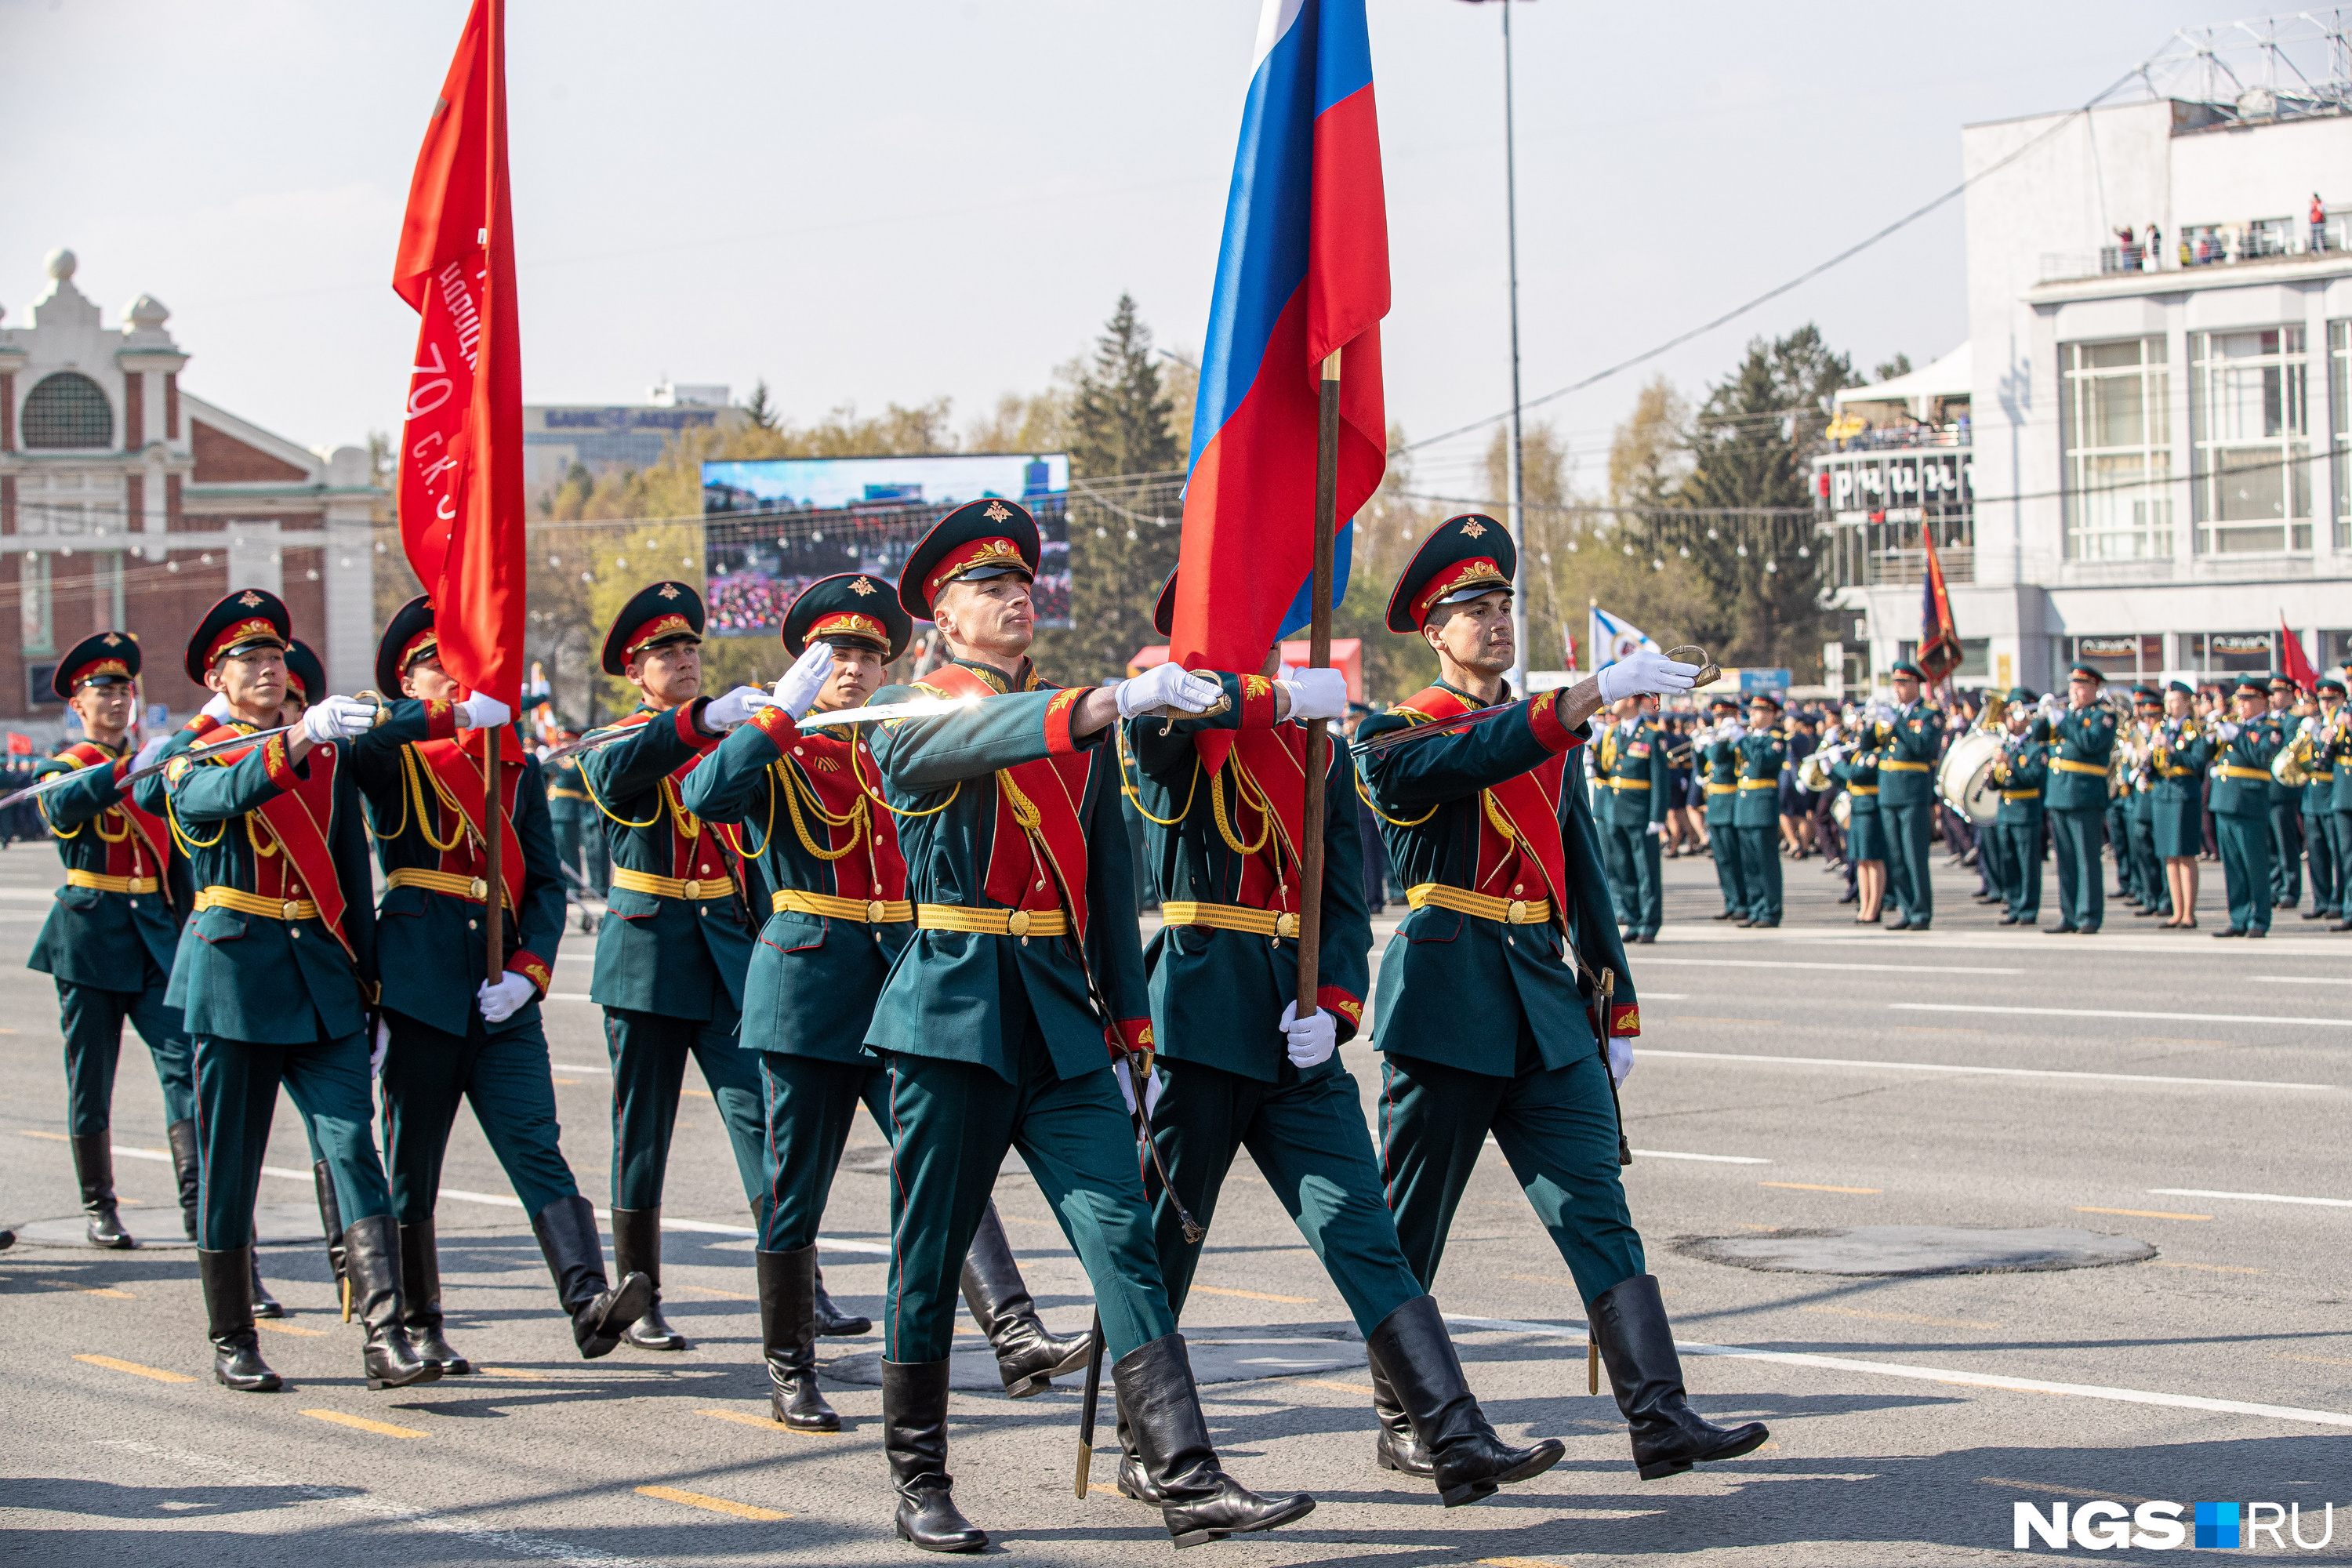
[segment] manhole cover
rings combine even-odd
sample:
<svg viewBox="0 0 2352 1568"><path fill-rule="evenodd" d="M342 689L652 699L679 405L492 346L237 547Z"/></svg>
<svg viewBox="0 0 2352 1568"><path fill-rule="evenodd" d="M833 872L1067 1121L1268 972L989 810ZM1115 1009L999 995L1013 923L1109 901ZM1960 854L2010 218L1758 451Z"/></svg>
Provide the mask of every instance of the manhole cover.
<svg viewBox="0 0 2352 1568"><path fill-rule="evenodd" d="M1895 1226L1834 1229L1788 1229L1744 1236L1688 1237L1675 1245L1685 1256L1760 1271L1857 1276L1903 1276L2065 1270L2138 1262L2157 1256L2157 1247L2135 1238L2063 1227L2007 1229L1948 1226Z"/></svg>

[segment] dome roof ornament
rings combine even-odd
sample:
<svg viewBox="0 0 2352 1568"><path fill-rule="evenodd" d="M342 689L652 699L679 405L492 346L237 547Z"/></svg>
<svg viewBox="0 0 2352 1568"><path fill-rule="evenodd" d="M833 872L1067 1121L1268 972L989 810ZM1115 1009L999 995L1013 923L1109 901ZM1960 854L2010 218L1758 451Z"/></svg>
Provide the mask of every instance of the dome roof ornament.
<svg viewBox="0 0 2352 1568"><path fill-rule="evenodd" d="M49 278L61 283L70 279L77 269L78 258L71 249L60 247L51 250L45 258L45 268Z"/></svg>

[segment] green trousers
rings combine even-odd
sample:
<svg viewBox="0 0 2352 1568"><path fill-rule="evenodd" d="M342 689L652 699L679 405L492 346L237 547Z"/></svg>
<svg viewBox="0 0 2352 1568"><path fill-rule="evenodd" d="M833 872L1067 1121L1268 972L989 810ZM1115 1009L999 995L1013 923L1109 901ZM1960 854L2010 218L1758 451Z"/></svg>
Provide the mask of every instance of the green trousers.
<svg viewBox="0 0 2352 1568"><path fill-rule="evenodd" d="M2214 819L2224 874L2230 930L2267 932L2273 913L2272 830L2266 815L2236 816L2217 814Z"/></svg>
<svg viewBox="0 0 2352 1568"><path fill-rule="evenodd" d="M1979 825L1976 828L1980 882L1985 892L2007 901L2010 880L2007 860L2009 847L1995 826Z"/></svg>
<svg viewBox="0 0 2352 1568"><path fill-rule="evenodd" d="M890 1128L887 1073L873 1060L845 1063L803 1056L760 1052L756 1054L764 1102L766 1205L759 1246L763 1252L796 1251L815 1243L833 1182L858 1104L863 1101L885 1132Z"/></svg>
<svg viewBox="0 0 2352 1568"><path fill-rule="evenodd" d="M1655 934L1663 923L1662 858L1659 838L1648 833L1646 821L1627 824L1608 823L1600 826L1605 872L1618 920L1627 926L1629 934Z"/></svg>
<svg viewBox="0 0 2352 1568"><path fill-rule="evenodd" d="M2055 858L2061 927L2095 932L2103 922L2105 889L2103 855L2106 826L2105 808L2096 807L2082 809L2049 809L2046 813Z"/></svg>
<svg viewBox="0 0 2352 1568"><path fill-rule="evenodd" d="M1745 914L1748 901L1737 829L1727 820L1719 823L1710 820L1708 824L1712 857L1725 909L1737 916Z"/></svg>
<svg viewBox="0 0 2352 1568"><path fill-rule="evenodd" d="M761 1083L754 1056L739 1046L733 1010L709 1021L679 1020L654 1014L607 1007L606 1030L614 1088L614 1205L631 1210L659 1206L687 1060L691 1058L699 1067L726 1129L748 1203L757 1211L764 1187L765 1120Z"/></svg>
<svg viewBox="0 0 2352 1568"><path fill-rule="evenodd" d="M551 816L551 826L559 860L568 874L563 878L568 893L585 893L603 898L609 888L609 847L600 824L594 816Z"/></svg>
<svg viewBox="0 0 2352 1568"><path fill-rule="evenodd" d="M2156 854L2155 826L2152 813L2144 816L2136 811L2128 821L2128 860L2133 872L2129 882L2140 905L2168 916L2173 913L2170 890L2161 858Z"/></svg>
<svg viewBox="0 0 2352 1568"><path fill-rule="evenodd" d="M157 973L142 991L116 991L57 980L68 1106L68 1132L79 1137L108 1131L124 1023L131 1024L146 1046L161 1085L167 1126L195 1115L194 1070L179 1009L163 1003L167 979Z"/></svg>
<svg viewBox="0 0 2352 1568"><path fill-rule="evenodd" d="M2326 814L2324 821L2336 881L2336 902L2334 906L2339 920L2352 916L2352 812L2333 810Z"/></svg>
<svg viewBox="0 0 2352 1568"><path fill-rule="evenodd" d="M218 1251L244 1247L253 1241L253 1211L278 1092L281 1085L302 1119L311 1149L330 1165L343 1225L392 1213L386 1176L372 1134L368 1037L363 1032L296 1047L197 1037L193 1040L200 1175L199 1248Z"/></svg>
<svg viewBox="0 0 2352 1568"><path fill-rule="evenodd" d="M493 1037L487 1034L478 1012L467 1036L453 1036L400 1014L387 1011L390 1041L381 1076L385 1159L396 1219L411 1225L433 1216L448 1141L461 1103L467 1103L529 1215L537 1215L556 1201L577 1194L577 1184L562 1152L546 1036L538 1023Z"/></svg>
<svg viewBox="0 0 2352 1568"><path fill-rule="evenodd" d="M1778 923L1783 912L1782 868L1780 857L1780 837L1776 824L1759 826L1740 826L1732 830L1738 839L1742 884L1748 900L1742 913L1754 921Z"/></svg>
<svg viewBox="0 0 2352 1568"><path fill-rule="evenodd" d="M2288 908L2300 904L2302 892L2303 826L2299 804L2273 802L2269 813L2272 850L2271 882L2273 900Z"/></svg>
<svg viewBox="0 0 2352 1568"><path fill-rule="evenodd" d="M1433 1291L1452 1223L1490 1132L1571 1274L1585 1303L1645 1269L1643 1243L1630 1218L1618 1158L1619 1129L1605 1069L1597 1052L1557 1069L1545 1069L1523 1023L1517 1075L1506 1079L1391 1053L1384 1058L1380 1119L1384 1188L1406 1257L1423 1289Z"/></svg>
<svg viewBox="0 0 2352 1568"><path fill-rule="evenodd" d="M949 1357L962 1265L1007 1152L1017 1149L1091 1280L1110 1361L1175 1331L1174 1319L1153 1246L1150 1207L1141 1186L1135 1134L1108 1064L1069 1079L1057 1077L1045 1042L1031 1019L1017 1054L1019 1080L1010 1084L986 1066L933 1058L892 1054L889 1111L893 1134L892 1251L884 1312L887 1359L923 1363Z"/></svg>
<svg viewBox="0 0 2352 1568"><path fill-rule="evenodd" d="M1886 860L1889 894L1903 918L1913 926L1928 924L1933 915L1933 891L1930 869L1933 815L1937 805L1932 800L1906 805L1890 804L1882 793L1880 809L1881 824L1886 838Z"/></svg>
<svg viewBox="0 0 2352 1568"><path fill-rule="evenodd" d="M1425 1293L1405 1257L1382 1194L1381 1176L1360 1107L1356 1080L1335 1062L1304 1079L1286 1062L1282 1082L1269 1083L1191 1062L1163 1062L1170 1078L1153 1115L1155 1146L1175 1194L1200 1226L1212 1226L1217 1199L1236 1152L1244 1148L1345 1300L1360 1331L1368 1334L1404 1302ZM1159 1262L1172 1309L1180 1318L1203 1245L1185 1242L1177 1206L1163 1191L1154 1207ZM1157 1185L1158 1171L1152 1169L1146 1184Z"/></svg>
<svg viewBox="0 0 2352 1568"><path fill-rule="evenodd" d="M2343 866L2337 858L2336 847L2328 819L2336 814L2329 812L2305 812L2302 818L2315 910L2324 914L2339 915L2342 905Z"/></svg>
<svg viewBox="0 0 2352 1568"><path fill-rule="evenodd" d="M2005 911L2021 923L2038 922L2042 884L2043 824L2038 819L2029 823L2000 824L1984 831L1985 843L2001 845Z"/></svg>

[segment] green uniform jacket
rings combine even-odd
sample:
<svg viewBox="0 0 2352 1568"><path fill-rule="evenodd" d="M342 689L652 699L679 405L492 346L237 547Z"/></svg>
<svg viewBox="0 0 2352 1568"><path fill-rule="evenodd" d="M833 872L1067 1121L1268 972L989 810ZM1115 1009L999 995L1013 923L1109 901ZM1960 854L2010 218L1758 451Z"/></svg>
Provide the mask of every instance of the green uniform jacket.
<svg viewBox="0 0 2352 1568"><path fill-rule="evenodd" d="M1595 821L1620 826L1638 826L1647 823L1664 823L1672 803L1665 738L1645 719L1638 719L1630 737L1614 721L1597 732L1591 752L1598 792L1594 804Z"/></svg>
<svg viewBox="0 0 2352 1568"><path fill-rule="evenodd" d="M2344 723L2340 717L2336 725L2323 728L2323 743L2315 746L2315 765L2333 773L2331 809L2339 812L2352 812L2352 724Z"/></svg>
<svg viewBox="0 0 2352 1568"><path fill-rule="evenodd" d="M568 823L584 828L593 824L597 814L581 777L579 758L575 755L557 760L546 765L542 777L551 819L559 823Z"/></svg>
<svg viewBox="0 0 2352 1568"><path fill-rule="evenodd" d="M2202 778L2214 752L2210 724L2198 724L2187 744L2164 744L2160 757L2151 761L2150 771L2153 776L2151 794L2156 803L2202 808ZM2170 730L2170 720L2159 724L2157 739L2161 745L2169 734L2177 740L2179 731Z"/></svg>
<svg viewBox="0 0 2352 1568"><path fill-rule="evenodd" d="M451 1036L465 1037L478 1014L478 992L488 974L480 902L416 886L388 888L377 910L376 937L383 1006ZM383 871L423 870L479 878L485 866L478 841L464 828L461 816L438 798L429 771L410 744L382 742L380 730L350 742L350 755ZM523 864L502 858L501 876L508 885L509 908L502 925L506 969L526 975L542 996L549 990L566 914L541 765L514 729L501 740L502 772L515 779L511 823ZM492 1037L535 1026L541 1021L539 995L505 1019L484 1026ZM462 764L478 769L478 756ZM446 852L435 844L456 842Z"/></svg>
<svg viewBox="0 0 2352 1568"><path fill-rule="evenodd" d="M2105 810L2109 801L2107 774L2116 739L2115 713L2102 704L2068 710L2052 723L2054 746L2044 804L2052 810Z"/></svg>
<svg viewBox="0 0 2352 1568"><path fill-rule="evenodd" d="M1430 905L1409 912L1383 955L1376 991L1374 1047L1497 1078L1514 1078L1520 1031L1507 1003L1514 999L1548 1069L1565 1067L1596 1048L1580 975L1563 961L1562 929L1590 970L1612 969L1618 977L1612 1028L1622 1037L1640 1031L1634 989L1602 870L1591 808L1581 786L1562 784L1561 754L1591 739L1589 726L1570 732L1557 719L1555 691L1460 732L1360 756L1359 767L1393 865L1408 888L1432 883L1480 892L1479 866L1496 834L1482 796L1486 790L1532 772L1548 794L1555 794L1567 885L1554 923L1510 925ZM1402 705L1360 725L1358 742L1420 720ZM1475 709L1479 700L1442 683L1436 688Z"/></svg>
<svg viewBox="0 0 2352 1568"><path fill-rule="evenodd" d="M905 904L906 872L893 817L865 791L877 785L862 730L802 731L781 708L766 707L727 737L689 775L679 792L684 807L708 822L733 826L764 887L848 900L864 908L877 902ZM914 931L904 910L884 910L899 918L861 921L772 907L752 950L744 984L740 1042L745 1048L846 1064L873 1060L863 1043L891 965Z"/></svg>
<svg viewBox="0 0 2352 1568"><path fill-rule="evenodd" d="M2031 739L2011 742L1995 764L1994 779L2002 793L1995 825L2030 826L2042 821L2044 814L2044 794L2049 784L2052 749L2045 742Z"/></svg>
<svg viewBox="0 0 2352 1568"><path fill-rule="evenodd" d="M1735 826L1739 758L1734 742L1718 739L1697 752L1697 758L1704 763L1706 790L1706 820L1710 828Z"/></svg>
<svg viewBox="0 0 2352 1568"><path fill-rule="evenodd" d="M144 971L135 956L142 942L160 973L168 975L193 898L188 865L165 825L151 816L143 825L131 818L120 780L130 765L131 751L113 752L86 740L60 752L81 774L39 800L67 870L158 879L162 891L142 894L63 885L26 961L28 968L70 984L121 991L141 990Z"/></svg>
<svg viewBox="0 0 2352 1568"><path fill-rule="evenodd" d="M1831 766L1832 775L1846 785L1851 815L1875 814L1879 808L1879 779L1878 754L1874 749L1858 749L1847 753Z"/></svg>
<svg viewBox="0 0 2352 1568"><path fill-rule="evenodd" d="M2264 817L2271 807L2273 781L2269 773L2270 763L2282 744L2279 728L2268 716L2241 725L2234 739L2223 742L2216 737L2209 808L2218 816Z"/></svg>
<svg viewBox="0 0 2352 1568"><path fill-rule="evenodd" d="M1265 809L1236 797L1237 749L1210 775L1192 737L1209 731L1267 729L1275 700L1262 678L1217 674L1230 700L1221 712L1172 722L1147 717L1123 724L1123 740L1137 773L1130 786L1145 826L1147 858L1160 900L1293 911L1298 909L1298 850L1287 825L1268 832ZM1276 1083L1288 1064L1277 1020L1297 988L1297 943L1233 930L1183 924L1163 928L1145 952L1155 1041L1160 1056ZM1326 781L1318 1005L1334 1016L1339 1043L1355 1036L1369 990L1370 925L1348 741L1333 735ZM1292 764L1287 788L1304 800L1304 729L1287 721L1269 732ZM1337 1054L1302 1077L1339 1070ZM1272 868L1276 855L1285 874L1279 896ZM1225 835L1246 845L1264 842L1257 853L1244 854Z"/></svg>
<svg viewBox="0 0 2352 1568"><path fill-rule="evenodd" d="M2324 716L2315 715L2307 717L2313 735L2309 779L2300 791L2300 808L2305 816L2323 816L2331 810L2335 788L2335 766L2318 740L2326 721ZM2297 720L2294 728L2284 731L2285 739L2292 742L2300 731L2303 721Z"/></svg>
<svg viewBox="0 0 2352 1568"><path fill-rule="evenodd" d="M992 873L1027 875L1038 866L997 771L1040 760L1086 757L1082 784L1055 803L1057 825L1073 821L1082 843L1050 842L1054 864L1045 888L1016 889L1040 909L1082 898L1087 915L1083 936L1030 937L919 929L894 963L866 1040L874 1049L974 1063L1016 1084L1018 1039L1005 1040L1006 988L1018 986L1064 1079L1103 1068L1113 1034L1124 1050L1150 1045L1150 1010L1138 921L1137 886L1108 726L1081 739L1069 733L1070 712L1087 689L1046 687L1026 664L1017 683L986 665L955 662L992 696L959 711L876 725L868 742L898 826L911 901L1009 911L1016 903L989 895ZM877 705L939 696L940 687L887 688L873 699ZM1088 997L1089 974L1111 1016L1102 1018Z"/></svg>
<svg viewBox="0 0 2352 1568"><path fill-rule="evenodd" d="M706 699L667 710L643 707L633 734L582 754L581 777L602 809L614 877L606 902L608 917L600 924L590 996L602 1006L708 1022L740 1007L753 938L742 887L728 899L688 899L619 886L622 870L683 881L731 880L736 870L732 847L679 805L674 777L719 744L719 736L704 733L697 723Z"/></svg>
<svg viewBox="0 0 2352 1568"><path fill-rule="evenodd" d="M1906 806L1931 804L1935 798L1936 768L1944 746L1944 717L1936 706L1923 700L1897 715L1892 723L1877 725L1875 734L1881 758L1881 806Z"/></svg>
<svg viewBox="0 0 2352 1568"><path fill-rule="evenodd" d="M1741 784L1736 798L1733 826L1740 827L1777 826L1779 816L1778 783L1788 758L1787 735L1777 728L1769 731L1750 731L1732 745L1738 759L1737 775ZM1772 787L1750 787L1760 783Z"/></svg>

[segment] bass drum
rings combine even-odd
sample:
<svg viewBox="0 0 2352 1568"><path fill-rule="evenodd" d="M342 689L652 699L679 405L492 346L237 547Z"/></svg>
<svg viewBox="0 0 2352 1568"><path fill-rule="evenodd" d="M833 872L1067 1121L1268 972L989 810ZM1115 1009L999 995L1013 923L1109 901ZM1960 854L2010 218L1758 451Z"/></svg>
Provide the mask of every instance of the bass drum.
<svg viewBox="0 0 2352 1568"><path fill-rule="evenodd" d="M1852 796L1842 790L1832 802L1831 816L1842 831L1850 828L1852 817Z"/></svg>
<svg viewBox="0 0 2352 1568"><path fill-rule="evenodd" d="M1977 826L1990 825L1995 821L2000 803L2000 791L1991 781L1992 766L2003 748L2003 738L1974 728L1963 733L1950 744L1939 766L1937 777L1937 793L1945 804Z"/></svg>

